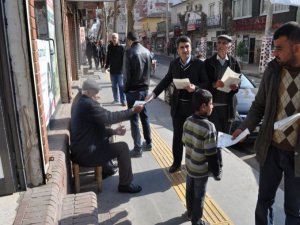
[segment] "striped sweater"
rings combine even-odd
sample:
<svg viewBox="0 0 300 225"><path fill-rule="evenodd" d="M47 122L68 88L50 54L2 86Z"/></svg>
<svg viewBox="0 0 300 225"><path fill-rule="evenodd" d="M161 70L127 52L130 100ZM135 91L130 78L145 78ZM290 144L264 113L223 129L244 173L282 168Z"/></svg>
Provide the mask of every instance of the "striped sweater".
<svg viewBox="0 0 300 225"><path fill-rule="evenodd" d="M183 133L182 140L185 146L186 151L186 155L185 159L187 172L190 177L197 178L204 177L209 175L207 157L212 155L217 154L217 133L214 124L210 122L207 118L202 116L192 115L185 121L183 128Z"/></svg>

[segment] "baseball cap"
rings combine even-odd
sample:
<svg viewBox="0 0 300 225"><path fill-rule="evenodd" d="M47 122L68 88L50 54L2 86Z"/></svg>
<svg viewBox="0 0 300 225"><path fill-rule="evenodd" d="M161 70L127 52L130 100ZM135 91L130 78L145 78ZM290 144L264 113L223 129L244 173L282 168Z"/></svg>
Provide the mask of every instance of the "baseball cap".
<svg viewBox="0 0 300 225"><path fill-rule="evenodd" d="M225 34L221 35L220 35L216 38L219 39L226 39L228 42L232 42L232 38L229 36Z"/></svg>

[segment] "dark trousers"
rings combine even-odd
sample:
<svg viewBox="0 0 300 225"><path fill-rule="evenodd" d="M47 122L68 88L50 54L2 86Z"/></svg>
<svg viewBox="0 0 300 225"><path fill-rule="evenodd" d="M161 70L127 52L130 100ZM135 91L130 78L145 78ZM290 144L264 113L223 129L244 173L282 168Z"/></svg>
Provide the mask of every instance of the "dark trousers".
<svg viewBox="0 0 300 225"><path fill-rule="evenodd" d="M182 165L181 164L182 159L183 155L183 146L182 139L183 129L183 125L188 116L178 113L175 117L172 117L173 129L173 140L172 145L173 161L173 165L178 166Z"/></svg>
<svg viewBox="0 0 300 225"><path fill-rule="evenodd" d="M111 154L111 159L116 158L117 158L119 170L119 184L122 185L127 185L131 183L133 179L132 168L131 163L131 159L129 153L129 148L127 144L128 143L122 142L115 142L117 143L113 143L109 144L109 150Z"/></svg>
<svg viewBox="0 0 300 225"><path fill-rule="evenodd" d="M207 176L202 178L193 178L188 175L186 177L186 202L188 214L192 216L192 225L196 225L198 221L202 218L203 212L206 189L208 178Z"/></svg>
<svg viewBox="0 0 300 225"><path fill-rule="evenodd" d="M89 69L93 68L92 67L92 56L87 56L88 61L89 65Z"/></svg>
<svg viewBox="0 0 300 225"><path fill-rule="evenodd" d="M295 177L294 172L294 152L284 151L277 148L271 145L268 151L267 158L263 166L261 166L260 170L258 199L255 212L255 225L270 225L274 224L273 217L273 208L272 206L275 200L276 192L284 174L284 207L286 218L285 225L300 225L300 177Z"/></svg>
<svg viewBox="0 0 300 225"><path fill-rule="evenodd" d="M139 118L140 118L143 130L143 135L145 140L147 144L151 144L152 143L151 132L148 114L147 113L147 107L145 104L144 107L142 111L138 114L133 114L135 115L131 116L130 122L131 126L131 132L134 143L134 150L137 151L141 151L141 138L139 126ZM146 96L148 95L148 91L146 90L144 91L140 91L130 92L126 93L126 97L128 106L128 108L132 108L134 104L135 101L144 101Z"/></svg>

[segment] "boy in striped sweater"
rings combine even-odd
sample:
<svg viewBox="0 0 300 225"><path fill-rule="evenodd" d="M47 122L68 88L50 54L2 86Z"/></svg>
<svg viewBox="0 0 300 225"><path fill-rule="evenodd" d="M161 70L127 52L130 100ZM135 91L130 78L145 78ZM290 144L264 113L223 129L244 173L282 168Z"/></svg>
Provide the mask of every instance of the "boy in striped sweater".
<svg viewBox="0 0 300 225"><path fill-rule="evenodd" d="M186 183L186 202L188 219L191 219L193 225L207 225L208 223L202 219L203 209L207 183L209 174L212 174L216 181L221 179L221 170L220 163L217 156L217 133L214 124L206 118L211 114L213 109L212 94L208 91L203 89L199 89L194 92L192 100L193 115L188 118L184 124L182 140L185 146L186 152L185 159L187 172Z"/></svg>

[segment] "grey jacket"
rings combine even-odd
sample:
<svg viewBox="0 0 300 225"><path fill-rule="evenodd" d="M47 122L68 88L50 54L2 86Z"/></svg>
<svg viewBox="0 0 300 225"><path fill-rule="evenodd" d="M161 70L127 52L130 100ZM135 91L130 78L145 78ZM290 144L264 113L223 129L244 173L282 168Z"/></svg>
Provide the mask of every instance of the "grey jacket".
<svg viewBox="0 0 300 225"><path fill-rule="evenodd" d="M254 130L261 120L263 119L262 125L254 146L256 152L256 156L259 163L263 165L266 159L270 144L271 144L274 124L275 122L277 105L279 82L280 84L280 72L283 68L274 60L268 64L268 66L265 71L260 84L258 92L256 96L248 113L247 117L239 127L243 130L248 128L250 132ZM294 162L295 160L295 175L300 177L300 137L299 139L300 134L298 134L298 140L295 149Z"/></svg>

